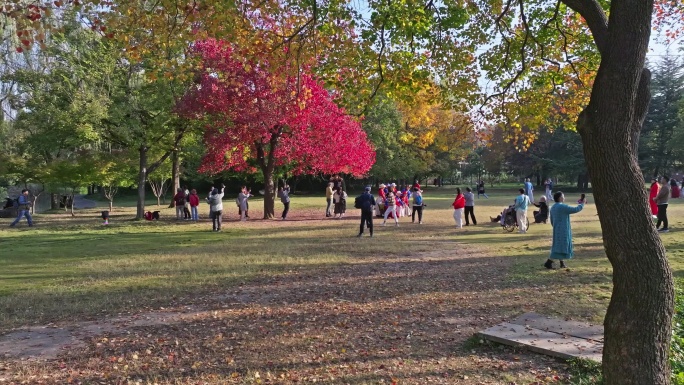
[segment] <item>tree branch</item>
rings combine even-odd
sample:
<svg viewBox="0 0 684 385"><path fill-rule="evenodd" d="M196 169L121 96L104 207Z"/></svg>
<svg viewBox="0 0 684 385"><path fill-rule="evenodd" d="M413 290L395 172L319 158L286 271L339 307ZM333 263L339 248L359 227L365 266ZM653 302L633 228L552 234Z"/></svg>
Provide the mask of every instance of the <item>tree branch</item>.
<svg viewBox="0 0 684 385"><path fill-rule="evenodd" d="M608 19L605 12L597 0L560 0L573 10L581 15L586 21L592 33L595 42L598 48L599 52L603 54L606 48L608 29Z"/></svg>
<svg viewBox="0 0 684 385"><path fill-rule="evenodd" d="M163 156L159 159L147 167L147 175L148 175L155 171L173 152L177 147L183 137L185 132L185 127L177 132L175 140L171 149L167 150Z"/></svg>

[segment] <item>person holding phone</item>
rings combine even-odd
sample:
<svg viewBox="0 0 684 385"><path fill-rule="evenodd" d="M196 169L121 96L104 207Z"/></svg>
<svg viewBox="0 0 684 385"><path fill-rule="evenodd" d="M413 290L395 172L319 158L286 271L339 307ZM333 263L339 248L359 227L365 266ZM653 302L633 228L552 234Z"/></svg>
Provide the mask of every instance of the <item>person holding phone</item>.
<svg viewBox="0 0 684 385"><path fill-rule="evenodd" d="M225 189L225 185L221 185L220 191L218 188L213 188L206 200L210 206L210 217L212 220L212 230L216 232L220 232L222 223L222 214L223 208L222 201L224 194Z"/></svg>
<svg viewBox="0 0 684 385"><path fill-rule="evenodd" d="M554 204L551 208L550 213L550 218L553 229L553 234L551 251L549 257L544 265L548 269L554 269L554 260L560 260L560 268L567 268L565 261L569 259L573 258L573 242L570 221L570 215L582 211L586 199L583 193L577 206L570 206L564 203L565 197L563 193L559 191L554 194Z"/></svg>

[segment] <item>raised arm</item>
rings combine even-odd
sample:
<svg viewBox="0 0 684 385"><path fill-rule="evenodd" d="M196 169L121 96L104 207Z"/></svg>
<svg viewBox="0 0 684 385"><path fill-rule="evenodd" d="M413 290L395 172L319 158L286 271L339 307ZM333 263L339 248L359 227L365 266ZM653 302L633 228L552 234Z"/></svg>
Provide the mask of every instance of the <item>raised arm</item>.
<svg viewBox="0 0 684 385"><path fill-rule="evenodd" d="M574 206L567 206L567 205L563 208L566 213L573 214L582 211L584 204L579 204L579 205L572 207Z"/></svg>

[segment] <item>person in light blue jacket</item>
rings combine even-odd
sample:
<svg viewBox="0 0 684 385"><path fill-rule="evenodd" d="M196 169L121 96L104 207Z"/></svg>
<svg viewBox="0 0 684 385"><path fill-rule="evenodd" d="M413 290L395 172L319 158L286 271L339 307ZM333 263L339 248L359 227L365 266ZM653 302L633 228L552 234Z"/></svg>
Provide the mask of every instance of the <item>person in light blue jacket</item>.
<svg viewBox="0 0 684 385"><path fill-rule="evenodd" d="M525 194L525 190L521 188L519 191L520 195L517 196L515 200L514 207L516 214L516 218L519 230L519 233L526 233L528 225L527 214L527 210L530 203L529 197Z"/></svg>
<svg viewBox="0 0 684 385"><path fill-rule="evenodd" d="M551 207L550 214L550 218L553 229L553 236L551 252L549 257L544 265L548 269L553 269L553 260L560 260L560 268L567 268L565 261L573 257L573 249L572 234L570 222L570 215L582 211L585 201L583 198L578 206L570 206L564 203L565 198L563 193L559 191L554 194L554 200L555 204Z"/></svg>

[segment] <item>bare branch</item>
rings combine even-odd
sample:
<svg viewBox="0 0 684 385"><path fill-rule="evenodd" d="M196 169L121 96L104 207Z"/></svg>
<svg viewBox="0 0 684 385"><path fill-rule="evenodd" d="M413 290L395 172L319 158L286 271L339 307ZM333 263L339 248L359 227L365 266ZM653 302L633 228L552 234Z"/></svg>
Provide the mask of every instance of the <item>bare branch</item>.
<svg viewBox="0 0 684 385"><path fill-rule="evenodd" d="M375 85L372 93L369 98L369 101L373 100L377 94L381 85L384 81L384 77L382 65L382 59L386 45L385 38L385 22L384 20L381 29L381 46L377 56L377 67L379 76L379 80ZM363 114L365 114L369 107L369 103L368 103L364 109Z"/></svg>

